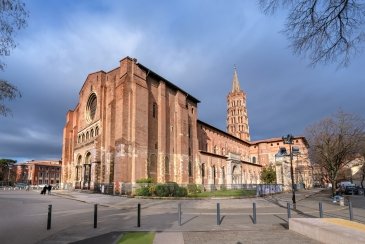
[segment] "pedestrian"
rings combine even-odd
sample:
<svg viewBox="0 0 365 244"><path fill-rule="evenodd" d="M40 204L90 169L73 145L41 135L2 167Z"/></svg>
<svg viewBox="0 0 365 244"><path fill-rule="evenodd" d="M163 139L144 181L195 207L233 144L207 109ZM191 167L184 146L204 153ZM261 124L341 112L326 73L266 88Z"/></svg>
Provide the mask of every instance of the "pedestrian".
<svg viewBox="0 0 365 244"><path fill-rule="evenodd" d="M48 185L48 189L47 187L48 191L49 196L51 194L52 186L53 185Z"/></svg>
<svg viewBox="0 0 365 244"><path fill-rule="evenodd" d="M45 185L42 190L41 193L43 195L45 195L47 190L47 185Z"/></svg>

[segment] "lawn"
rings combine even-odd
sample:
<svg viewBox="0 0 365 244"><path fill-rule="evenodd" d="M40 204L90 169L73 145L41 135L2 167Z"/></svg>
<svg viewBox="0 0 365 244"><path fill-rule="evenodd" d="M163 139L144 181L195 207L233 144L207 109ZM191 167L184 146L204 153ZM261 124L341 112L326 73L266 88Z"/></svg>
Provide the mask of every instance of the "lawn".
<svg viewBox="0 0 365 244"><path fill-rule="evenodd" d="M194 194L189 197L231 197L250 196L255 196L256 194L256 190L237 189L238 190L229 189L231 190L208 191Z"/></svg>
<svg viewBox="0 0 365 244"><path fill-rule="evenodd" d="M153 232L128 232L130 233L123 234L122 238L118 241L118 244L152 244L154 239L155 233Z"/></svg>

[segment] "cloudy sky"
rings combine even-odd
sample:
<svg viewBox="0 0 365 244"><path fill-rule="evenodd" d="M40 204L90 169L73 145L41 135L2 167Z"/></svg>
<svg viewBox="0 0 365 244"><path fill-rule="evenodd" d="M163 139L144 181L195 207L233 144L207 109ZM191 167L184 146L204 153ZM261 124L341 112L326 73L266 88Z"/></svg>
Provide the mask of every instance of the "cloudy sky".
<svg viewBox="0 0 365 244"><path fill-rule="evenodd" d="M30 13L28 27L17 34L18 47L4 60L7 64L5 71L1 73L2 78L10 81L22 91L22 99L5 103L13 110L13 116L0 117L0 158L12 158L21 161L33 159L60 159L62 152L62 134L66 112L76 106L79 92L88 74L100 70L108 71L118 66L119 60L126 56L134 57L141 63L201 100L198 113L200 119L225 131L226 111L226 96L231 87L234 66L236 64L241 87L247 94L247 104L251 136L252 140L283 136L287 134L302 135L307 126L341 109L365 117L365 55L357 55L347 69L337 69L336 65L309 67L307 59L292 55L288 41L280 32L283 27L285 10L273 16L263 16L254 0L175 0L96 1L90 0L28 0L26 5Z"/></svg>

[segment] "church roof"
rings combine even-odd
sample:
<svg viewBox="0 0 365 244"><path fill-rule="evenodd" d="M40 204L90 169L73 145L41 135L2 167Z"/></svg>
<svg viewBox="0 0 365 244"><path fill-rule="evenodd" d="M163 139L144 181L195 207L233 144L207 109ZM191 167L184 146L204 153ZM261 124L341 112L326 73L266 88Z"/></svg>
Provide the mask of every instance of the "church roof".
<svg viewBox="0 0 365 244"><path fill-rule="evenodd" d="M284 141L282 140L284 139L278 137L276 138L271 138L260 140L255 141L251 141L250 144L253 145L263 143L280 142ZM307 139L303 136L296 136L298 137L293 137L293 139L302 139L305 145L309 147L309 145Z"/></svg>
<svg viewBox="0 0 365 244"><path fill-rule="evenodd" d="M170 87L176 90L178 90L185 94L187 98L191 100L196 103L200 103L200 101L199 100L188 93L174 84L158 74L146 67L140 63L137 63L137 64L140 68L145 70L149 72L149 75L155 76L156 77L161 80L162 80Z"/></svg>
<svg viewBox="0 0 365 244"><path fill-rule="evenodd" d="M211 129L223 134L228 137L230 137L230 138L245 144L249 145L252 143L247 141L246 141L235 136L228 133L213 126L203 121L198 119L197 122L203 125L211 128Z"/></svg>

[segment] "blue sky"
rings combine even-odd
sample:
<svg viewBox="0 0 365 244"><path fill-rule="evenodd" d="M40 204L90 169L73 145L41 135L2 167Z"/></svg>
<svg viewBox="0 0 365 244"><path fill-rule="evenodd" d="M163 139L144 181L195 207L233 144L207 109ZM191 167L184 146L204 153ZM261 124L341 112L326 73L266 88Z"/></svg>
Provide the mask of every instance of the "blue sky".
<svg viewBox="0 0 365 244"><path fill-rule="evenodd" d="M365 68L365 56L361 54L354 58L347 69L337 69L336 65L309 67L306 57L294 56L288 47L290 43L280 32L284 25L285 10L273 16L266 16L261 13L255 1L227 0L211 0L104 1L76 0L56 1L28 0L25 4L30 12L28 27L17 34L18 47L4 60L7 66L1 78L9 80L21 90L23 98L7 103L13 111L13 116L0 118L0 158L14 158L20 161L34 159L60 159L62 152L62 134L66 112L76 106L79 92L88 74L100 70L108 71L118 66L120 59L126 56L135 57L141 63L201 100L198 111L200 119L225 131L226 111L226 96L231 88L234 66L236 64L241 87L247 94L247 104L251 136L253 140L282 136L287 134L302 135L309 125L341 109L365 117Z"/></svg>

